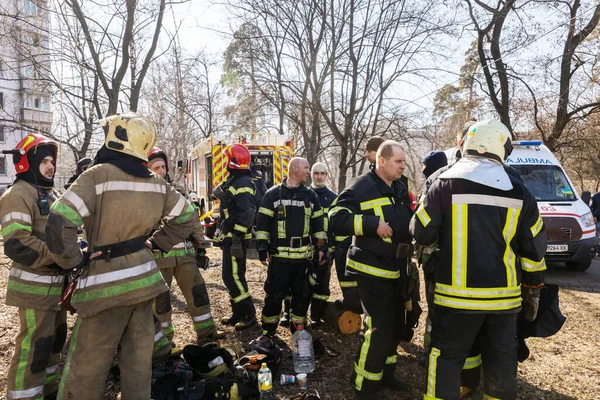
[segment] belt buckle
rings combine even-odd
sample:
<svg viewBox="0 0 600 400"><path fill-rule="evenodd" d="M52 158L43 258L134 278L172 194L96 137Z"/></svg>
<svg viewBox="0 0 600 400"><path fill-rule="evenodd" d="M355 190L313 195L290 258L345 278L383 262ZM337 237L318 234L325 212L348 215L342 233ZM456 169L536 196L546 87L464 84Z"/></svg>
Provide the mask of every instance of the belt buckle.
<svg viewBox="0 0 600 400"><path fill-rule="evenodd" d="M302 237L298 236L296 237L291 237L290 240L290 248L298 248L302 247ZM297 246L293 243L295 243L296 240L298 244Z"/></svg>
<svg viewBox="0 0 600 400"><path fill-rule="evenodd" d="M105 261L110 262L112 253L112 249L110 248L109 248L102 254Z"/></svg>

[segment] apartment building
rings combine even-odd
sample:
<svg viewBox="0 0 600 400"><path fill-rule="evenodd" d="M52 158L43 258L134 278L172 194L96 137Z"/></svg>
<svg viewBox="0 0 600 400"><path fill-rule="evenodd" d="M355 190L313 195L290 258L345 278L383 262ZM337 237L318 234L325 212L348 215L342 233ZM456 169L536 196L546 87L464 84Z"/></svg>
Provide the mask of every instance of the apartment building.
<svg viewBox="0 0 600 400"><path fill-rule="evenodd" d="M45 133L50 132L52 122L51 91L48 83L45 79L51 67L49 48L50 20L49 4L46 0L0 0L0 150L13 149L18 142L30 132ZM0 191L14 180L15 172L11 155L0 154Z"/></svg>

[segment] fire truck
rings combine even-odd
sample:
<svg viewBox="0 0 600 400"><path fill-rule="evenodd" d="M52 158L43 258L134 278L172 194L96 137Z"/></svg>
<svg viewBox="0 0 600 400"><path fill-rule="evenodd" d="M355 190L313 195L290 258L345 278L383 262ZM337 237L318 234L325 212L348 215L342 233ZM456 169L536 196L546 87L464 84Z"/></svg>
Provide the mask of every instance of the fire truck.
<svg viewBox="0 0 600 400"><path fill-rule="evenodd" d="M218 212L218 201L211 198L214 189L226 181L229 175L226 166L227 161L224 151L229 145L236 143L244 144L249 150L251 155L251 166L255 176L258 171L268 188L279 183L287 176L287 170L289 161L294 155L295 142L293 137L287 137L282 135L262 133L243 133L219 137L212 136L202 141L193 149L188 158L185 181L187 190L197 194L204 225L209 234L215 222Z"/></svg>

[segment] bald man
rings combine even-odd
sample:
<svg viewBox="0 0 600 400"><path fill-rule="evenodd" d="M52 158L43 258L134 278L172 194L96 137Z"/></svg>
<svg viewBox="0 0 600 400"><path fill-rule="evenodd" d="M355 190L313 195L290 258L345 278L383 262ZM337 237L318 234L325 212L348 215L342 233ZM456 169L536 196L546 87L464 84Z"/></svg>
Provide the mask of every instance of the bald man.
<svg viewBox="0 0 600 400"><path fill-rule="evenodd" d="M310 175L309 163L306 159L295 157L290 160L288 171L288 178L268 190L263 197L258 213L257 232L257 247L260 261L269 268L265 286L266 297L261 320L264 335L271 336L275 335L280 318L282 303L286 296L291 292L290 331L295 332L297 326L305 325L310 293L308 279L308 271L316 251L318 262L326 262L327 236L324 227L323 212L317 194L305 185Z"/></svg>

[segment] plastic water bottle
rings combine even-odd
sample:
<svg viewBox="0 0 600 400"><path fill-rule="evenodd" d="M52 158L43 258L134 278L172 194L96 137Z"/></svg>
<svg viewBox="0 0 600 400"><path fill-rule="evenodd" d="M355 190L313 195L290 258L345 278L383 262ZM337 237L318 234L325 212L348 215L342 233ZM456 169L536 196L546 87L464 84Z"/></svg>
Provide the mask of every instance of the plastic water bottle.
<svg viewBox="0 0 600 400"><path fill-rule="evenodd" d="M266 363L262 363L261 368L258 374L258 386L260 394L260 399L272 399L272 374Z"/></svg>
<svg viewBox="0 0 600 400"><path fill-rule="evenodd" d="M315 367L315 361L314 352L311 335L306 331L302 325L299 325L293 336L292 348L294 369L297 374L302 373L310 373L314 371Z"/></svg>

